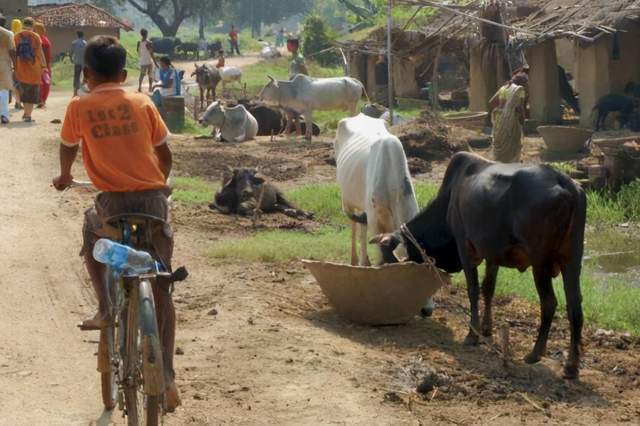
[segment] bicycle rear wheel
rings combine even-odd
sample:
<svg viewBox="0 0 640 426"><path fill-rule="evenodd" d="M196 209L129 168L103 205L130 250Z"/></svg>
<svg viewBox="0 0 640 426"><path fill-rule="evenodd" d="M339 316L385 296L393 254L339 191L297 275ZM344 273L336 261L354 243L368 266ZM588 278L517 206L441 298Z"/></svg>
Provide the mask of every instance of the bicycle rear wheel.
<svg viewBox="0 0 640 426"><path fill-rule="evenodd" d="M100 334L99 353L99 370L101 374L101 389L103 405L108 412L115 408L117 401L118 387L116 379L116 371L111 362L114 348L114 331L113 326L105 329L101 330Z"/></svg>

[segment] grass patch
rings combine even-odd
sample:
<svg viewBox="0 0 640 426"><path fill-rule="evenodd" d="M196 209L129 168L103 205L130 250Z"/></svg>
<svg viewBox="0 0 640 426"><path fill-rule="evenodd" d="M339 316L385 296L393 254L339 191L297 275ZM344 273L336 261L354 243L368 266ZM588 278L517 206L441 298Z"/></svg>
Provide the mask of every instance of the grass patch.
<svg viewBox="0 0 640 426"><path fill-rule="evenodd" d="M173 192L172 196L175 201L187 204L197 205L204 204L208 204L211 202L213 193L217 187L215 184L208 182L201 178L195 177L173 177Z"/></svg>
<svg viewBox="0 0 640 426"><path fill-rule="evenodd" d="M249 261L277 263L301 259L329 260L338 261L346 261L350 255L350 230L327 227L319 231L312 233L276 230L260 232L249 238L221 241L213 245L208 254L211 258L225 260L236 260L240 259Z"/></svg>
<svg viewBox="0 0 640 426"><path fill-rule="evenodd" d="M635 335L640 335L640 312L637 308L637 301L640 297L640 288L634 287L624 281L595 275L589 269L584 269L581 278L582 305L586 322L603 328L619 330L631 333ZM499 272L498 283L496 287L496 295L518 296L535 304L539 304L539 297L537 293L531 270L521 273L514 269L501 268ZM558 303L557 313L566 317L566 302L561 276L553 281L554 290ZM461 287L466 288L466 282L464 276L461 272L454 277L454 283ZM480 277L484 276L484 263L479 269Z"/></svg>
<svg viewBox="0 0 640 426"><path fill-rule="evenodd" d="M587 195L588 211L587 209L588 223L598 225L613 225L625 222L640 222L640 178L625 186L616 194L605 192L588 191Z"/></svg>
<svg viewBox="0 0 640 426"><path fill-rule="evenodd" d="M185 124L182 130L182 134L186 134L196 136L211 136L212 132L211 127L203 127L189 115L186 113L185 120Z"/></svg>

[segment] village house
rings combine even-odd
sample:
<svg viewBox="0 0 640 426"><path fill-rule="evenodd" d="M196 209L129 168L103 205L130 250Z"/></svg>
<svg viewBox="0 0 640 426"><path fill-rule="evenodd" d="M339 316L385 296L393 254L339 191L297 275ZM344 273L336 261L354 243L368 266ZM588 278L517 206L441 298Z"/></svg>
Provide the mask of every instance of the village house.
<svg viewBox="0 0 640 426"><path fill-rule="evenodd" d="M97 35L111 35L119 38L121 30L128 31L133 30L130 26L102 9L90 4L65 3L67 4L46 4L31 7L29 13L37 20L43 23L47 29L47 34L52 44L54 57L69 51L72 41L77 37L75 33L79 30L83 31L87 39Z"/></svg>
<svg viewBox="0 0 640 426"><path fill-rule="evenodd" d="M552 0L542 9L521 22L514 24L528 32L517 35L527 46L527 58L530 68L530 96L531 118L541 123L559 122L562 117L557 68L559 64L574 76L574 87L578 95L580 107L580 125L587 127L593 126L592 109L602 96L612 93L622 94L628 83L640 83L640 56L637 51L640 38L640 0Z"/></svg>

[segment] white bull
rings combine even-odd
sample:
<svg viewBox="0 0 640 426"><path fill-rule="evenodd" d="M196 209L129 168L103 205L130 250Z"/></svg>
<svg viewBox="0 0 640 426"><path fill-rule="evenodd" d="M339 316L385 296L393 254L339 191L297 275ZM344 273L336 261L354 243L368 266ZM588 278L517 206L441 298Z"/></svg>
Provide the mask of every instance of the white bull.
<svg viewBox="0 0 640 426"><path fill-rule="evenodd" d="M238 105L233 108L224 107L220 102L214 102L206 110L199 121L201 125L206 126L211 125L219 129L221 140L228 142L243 142L255 138L258 132L258 123L254 116L242 105Z"/></svg>
<svg viewBox="0 0 640 426"><path fill-rule="evenodd" d="M367 253L367 229L374 235L385 230L392 232L414 217L419 211L404 149L399 139L387 131L385 121L360 114L358 116L341 120L338 125L334 146L335 150L337 170L337 181L341 189L343 210L352 222L352 232L351 263L363 266L370 265ZM433 302L429 300L423 312L429 315L433 308ZM357 254L356 243L358 231L360 242L360 255Z"/></svg>
<svg viewBox="0 0 640 426"><path fill-rule="evenodd" d="M348 77L324 78L315 79L298 73L291 81L277 81L270 77L270 82L265 85L259 96L265 102L278 105L286 110L291 110L303 115L306 123L313 123L313 110L338 110L347 111L354 117L357 113L357 107L360 100L366 93L362 83L356 79ZM312 139L312 129L308 125L305 136L308 141Z"/></svg>

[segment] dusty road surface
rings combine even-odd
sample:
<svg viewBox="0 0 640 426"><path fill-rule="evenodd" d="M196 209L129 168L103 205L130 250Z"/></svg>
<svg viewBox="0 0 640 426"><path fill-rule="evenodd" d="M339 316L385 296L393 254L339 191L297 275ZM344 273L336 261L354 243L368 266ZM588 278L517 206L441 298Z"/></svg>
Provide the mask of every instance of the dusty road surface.
<svg viewBox="0 0 640 426"><path fill-rule="evenodd" d="M538 319L537 306L506 296L496 299L496 324L510 323L513 360L507 366L485 345L471 349L461 344L466 332L467 318L460 306L467 306L463 289L445 288L436 297L438 308L431 320L416 319L405 326L376 328L353 325L337 316L299 262L280 264L211 260L207 254L212 242L227 238L243 238L253 233L250 221L209 211L205 203L173 206L176 241L175 265L187 265L191 278L177 285L175 296L178 318L176 368L184 405L164 420L170 425L261 424L393 424L638 423L640 419L640 341L628 336L585 328L585 358L580 382L565 382L559 376L568 341L567 322L559 311L549 342L549 356L538 365L529 366L520 361L532 346ZM62 118L69 94L55 91L46 110L34 113L37 124L14 124L0 130L1 243L0 248L0 425L55 425L122 424L121 412L102 413L95 355L97 334L79 332L74 325L93 312L96 305L78 254L82 213L96 193L86 188L57 193L49 185L58 168L57 154L60 125L49 121ZM241 145L225 145L184 136L172 138L177 176L203 176L208 182L217 182L222 167L263 164L265 173L285 188L335 178L328 137L311 145L296 142L260 140ZM306 232L315 225L276 215L264 219L264 227ZM76 177L83 179L82 167L77 164ZM424 393L414 391L421 382Z"/></svg>

